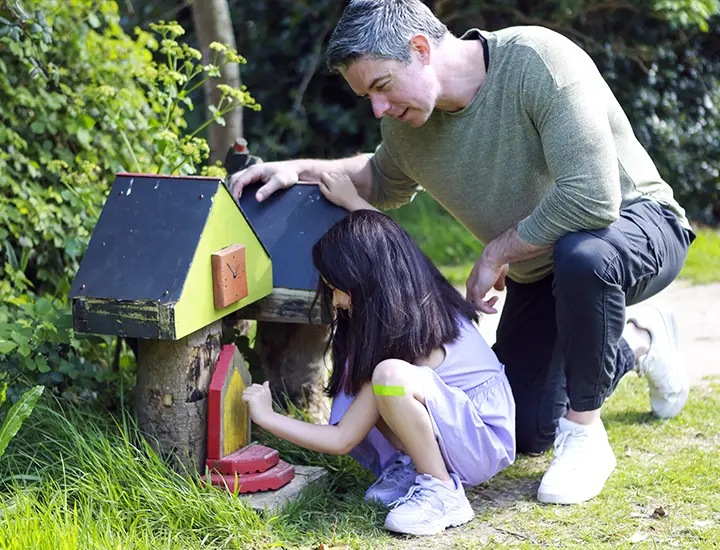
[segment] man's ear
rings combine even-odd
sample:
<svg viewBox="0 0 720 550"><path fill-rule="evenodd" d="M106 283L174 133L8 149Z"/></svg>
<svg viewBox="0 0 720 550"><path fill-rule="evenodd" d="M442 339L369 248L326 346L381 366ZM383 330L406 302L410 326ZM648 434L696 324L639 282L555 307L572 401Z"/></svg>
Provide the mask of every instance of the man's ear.
<svg viewBox="0 0 720 550"><path fill-rule="evenodd" d="M425 35L421 34L417 34L411 39L410 43L411 55L413 51L417 52L421 60L424 65L428 65L430 63L431 47L430 43L428 39Z"/></svg>

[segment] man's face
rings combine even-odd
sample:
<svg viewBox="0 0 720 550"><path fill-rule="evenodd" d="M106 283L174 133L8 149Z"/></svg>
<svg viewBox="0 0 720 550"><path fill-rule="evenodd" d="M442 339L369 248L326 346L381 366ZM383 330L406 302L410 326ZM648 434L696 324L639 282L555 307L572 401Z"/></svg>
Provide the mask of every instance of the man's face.
<svg viewBox="0 0 720 550"><path fill-rule="evenodd" d="M412 62L407 64L394 60L360 58L340 72L356 94L370 99L375 116L379 118L386 116L400 120L416 128L422 126L432 114L437 98L437 86L429 66L420 59L416 52L412 52Z"/></svg>

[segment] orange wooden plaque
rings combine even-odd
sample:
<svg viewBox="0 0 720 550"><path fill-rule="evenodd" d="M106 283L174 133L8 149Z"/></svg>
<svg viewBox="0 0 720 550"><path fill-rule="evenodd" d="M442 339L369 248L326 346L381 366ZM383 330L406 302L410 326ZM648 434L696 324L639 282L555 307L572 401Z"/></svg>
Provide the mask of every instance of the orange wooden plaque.
<svg viewBox="0 0 720 550"><path fill-rule="evenodd" d="M212 272L214 303L216 309L222 309L248 296L248 291L246 269L246 250L244 245L236 244L227 247L212 255Z"/></svg>

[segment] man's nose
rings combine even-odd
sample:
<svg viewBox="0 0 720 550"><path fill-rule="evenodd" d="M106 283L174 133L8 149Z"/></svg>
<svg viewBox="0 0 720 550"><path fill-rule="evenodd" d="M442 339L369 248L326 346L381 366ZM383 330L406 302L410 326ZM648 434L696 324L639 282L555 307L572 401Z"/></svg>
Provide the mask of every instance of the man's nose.
<svg viewBox="0 0 720 550"><path fill-rule="evenodd" d="M372 109L376 118L381 118L390 108L390 104L384 97L380 96L371 96Z"/></svg>

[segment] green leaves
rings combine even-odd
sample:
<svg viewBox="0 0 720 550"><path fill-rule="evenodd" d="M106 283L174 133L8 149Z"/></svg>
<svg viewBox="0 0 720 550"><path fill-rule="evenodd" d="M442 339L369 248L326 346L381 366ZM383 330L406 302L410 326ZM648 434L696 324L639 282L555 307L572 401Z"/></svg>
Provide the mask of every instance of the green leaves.
<svg viewBox="0 0 720 550"><path fill-rule="evenodd" d="M83 255L116 172L132 170L153 173L197 174L209 155L209 148L201 133L207 124L224 124L224 114L245 104L256 106L246 90L227 89L206 124L191 134L183 115L193 107L194 92L228 63L242 58L230 48L212 52L213 59L203 60L199 51L177 40L185 31L177 22L151 24L152 33L140 30L132 38L121 29L117 2L110 0L68 2L55 0L0 0L0 143L0 379L29 379L34 383L54 385L61 391L94 391L98 382L113 379L114 349L109 338L75 339L66 293ZM33 12L22 7L32 5Z"/></svg>
<svg viewBox="0 0 720 550"><path fill-rule="evenodd" d="M151 87L148 93L162 108L164 116L160 119L151 120L148 125L152 138L153 166L139 168L144 172L195 174L209 155L209 149L204 139L198 137L209 124L226 125L224 115L234 109L245 106L258 110L259 106L244 87L236 89L225 85L217 105L209 105L210 118L189 135L185 135L184 124L178 122L184 113L183 109L193 110L191 94L212 78L220 77L222 68L229 63L245 62L243 58L234 50L215 42L210 47L214 52L212 61L204 64L199 51L177 40L185 31L177 22L150 23L150 29L160 36L154 41L139 32L139 40L149 44L157 42L160 46L159 52L165 56L165 61L155 65L145 73L147 85Z"/></svg>
<svg viewBox="0 0 720 550"><path fill-rule="evenodd" d="M8 354L14 350L18 347L17 344L11 341L5 340L0 338L0 354Z"/></svg>
<svg viewBox="0 0 720 550"><path fill-rule="evenodd" d="M36 386L24 394L17 403L11 407L0 429L0 457L2 457L7 446L12 438L16 435L25 419L30 415L36 403L45 389L41 386ZM5 384L0 396L0 404L5 400Z"/></svg>
<svg viewBox="0 0 720 550"><path fill-rule="evenodd" d="M655 0L653 4L655 10L665 16L670 23L678 27L698 27L704 32L708 31L708 20L712 17L720 12L720 1L716 0Z"/></svg>

